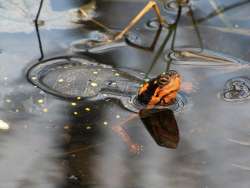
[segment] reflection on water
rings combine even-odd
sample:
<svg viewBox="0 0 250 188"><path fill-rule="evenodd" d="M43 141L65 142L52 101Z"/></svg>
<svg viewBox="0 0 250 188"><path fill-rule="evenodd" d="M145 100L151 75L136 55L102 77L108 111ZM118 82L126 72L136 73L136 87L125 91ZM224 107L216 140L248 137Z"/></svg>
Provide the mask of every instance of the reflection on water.
<svg viewBox="0 0 250 188"><path fill-rule="evenodd" d="M144 123L144 124L156 142L161 146L168 148L177 148L177 147L179 140L179 132L178 127L173 111L169 110L170 109L156 111L148 109L144 109L140 111L140 115L141 119Z"/></svg>
<svg viewBox="0 0 250 188"><path fill-rule="evenodd" d="M84 58L75 57L71 60L45 62L34 68L30 80L46 91L45 92L27 82L25 73L28 67L34 65L39 55L34 33L26 34L0 33L1 46L0 85L1 90L0 95L0 187L9 188L50 188L63 187L67 188L98 187L141 187L145 188L152 187L160 188L165 187L189 188L212 187L248 187L249 183L249 113L249 67L247 66L249 58L248 30L249 4L245 1L244 6L240 6L225 13L224 19L229 19L232 23L244 28L235 28L231 30L223 25L225 23L214 13L208 18L209 13L214 11L207 1L191 1L195 16L201 24L200 29L205 48L197 54L194 47L180 54L172 53L173 63L171 69L176 69L182 76L184 81L192 82L194 87L190 93L178 94L185 107L188 97L188 105L168 120L173 122L170 133L161 135L167 138L171 137L171 143L164 143L174 146L179 141L177 150L173 150L159 147L143 125L137 113L132 113L120 106L120 100L125 94L130 96L136 92L144 76L140 73L148 70L154 52L147 52L127 46L120 48L110 48L99 53L92 54L98 61L110 65L96 64L92 67L88 65L89 61ZM45 22L44 28L72 28L72 30L42 30L41 33L47 58L66 54L72 41L85 40L92 37L103 37L102 32L73 29L72 23L67 21L68 10L57 12L46 6L41 20ZM31 32L32 28L33 12L38 1L29 7L31 1L3 1L1 9L2 31L11 32L24 31ZM143 7L143 3L110 1L97 1L97 18L103 21L112 28L124 28L131 16ZM193 26L186 14L184 10L176 41L176 47L186 44L195 45ZM119 93L119 97L108 98L104 96L101 101L81 101L82 97L93 96L100 93L101 86L107 94ZM143 41L151 38L155 33L139 23L135 30ZM152 73L157 75L165 69L165 62L162 56ZM113 130L120 125L127 134L125 140L120 136ZM176 12L167 10L161 12L164 17L174 20ZM218 4L222 7L241 2L220 0ZM143 25L156 16L150 13L142 21ZM123 104L134 104L133 97L128 100L122 100ZM54 97L46 92L63 96L63 100ZM130 150L138 146L140 152L131 153ZM157 23L151 22L150 27L157 28ZM72 4L67 1L62 0L62 4ZM141 110L132 105L133 111ZM61 6L55 1L52 6ZM24 23L19 20L30 20ZM131 71L136 68L141 71ZM42 80L42 86L37 84ZM47 19L46 13L51 17ZM123 65L123 69L117 68ZM90 87L85 87L87 83Z"/></svg>

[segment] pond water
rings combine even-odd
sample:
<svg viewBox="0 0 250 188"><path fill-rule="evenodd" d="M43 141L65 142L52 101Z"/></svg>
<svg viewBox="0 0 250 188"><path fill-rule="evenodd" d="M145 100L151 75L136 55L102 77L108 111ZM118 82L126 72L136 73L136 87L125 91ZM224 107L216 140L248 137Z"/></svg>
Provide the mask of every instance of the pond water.
<svg viewBox="0 0 250 188"><path fill-rule="evenodd" d="M109 27L111 31L107 33L89 23L77 24L71 21L80 21L76 10L82 4L90 3L93 1L44 0L44 8L41 14L40 34L44 52L44 60L39 63L40 53L33 21L40 1L16 0L0 1L0 50L0 89L0 187L9 188L52 188L56 187L75 188L115 188L186 187L190 188L229 187L249 187L250 161L250 138L249 110L250 100L249 34L250 24L250 0L215 0L206 1L198 0L189 2L198 25L203 45L202 51L187 7L183 8L183 13L178 26L175 45L177 51L169 53L170 45L166 47L148 76L145 75L150 68L153 58L169 30L164 27L153 52L132 47L123 39L103 45L103 41L118 31L122 30L131 19L148 1L110 0L98 0L94 11L90 11L90 17ZM174 149L158 146L140 119L138 112L145 107L136 100L138 89L145 79L151 79L164 72L169 56L173 59L171 69L178 71L187 87L178 94L176 102L168 108L174 111L175 119L178 125L179 140L178 147ZM130 32L126 39L142 46L149 46L152 42L159 26L154 13L149 12ZM171 23L175 20L178 9L172 1L164 5L160 4L162 16ZM124 127L125 133L116 127ZM217 13L224 8L223 14Z"/></svg>

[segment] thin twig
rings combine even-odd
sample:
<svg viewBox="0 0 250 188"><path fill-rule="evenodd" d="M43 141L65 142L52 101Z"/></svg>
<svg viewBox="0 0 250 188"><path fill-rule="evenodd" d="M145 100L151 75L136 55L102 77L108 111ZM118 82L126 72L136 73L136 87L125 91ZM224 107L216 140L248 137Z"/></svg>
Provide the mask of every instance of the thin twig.
<svg viewBox="0 0 250 188"><path fill-rule="evenodd" d="M43 4L44 0L41 0L40 3L38 11L36 17L34 21L36 30L36 33L39 45L39 48L41 56L39 59L40 62L44 57L43 48L40 36L39 27L38 21L39 19L40 14Z"/></svg>

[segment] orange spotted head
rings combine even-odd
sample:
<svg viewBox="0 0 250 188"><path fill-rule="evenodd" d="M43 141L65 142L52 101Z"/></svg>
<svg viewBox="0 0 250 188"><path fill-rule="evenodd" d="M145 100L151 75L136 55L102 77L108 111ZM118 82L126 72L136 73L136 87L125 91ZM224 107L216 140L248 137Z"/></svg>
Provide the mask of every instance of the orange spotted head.
<svg viewBox="0 0 250 188"><path fill-rule="evenodd" d="M178 92L180 88L181 80L180 76L176 71L172 70L169 71L169 72L165 74L161 74L158 76L143 84L143 85L139 90L138 95L137 97L139 102L143 104L148 106L148 108L152 108L156 105L168 105L174 102Z"/></svg>

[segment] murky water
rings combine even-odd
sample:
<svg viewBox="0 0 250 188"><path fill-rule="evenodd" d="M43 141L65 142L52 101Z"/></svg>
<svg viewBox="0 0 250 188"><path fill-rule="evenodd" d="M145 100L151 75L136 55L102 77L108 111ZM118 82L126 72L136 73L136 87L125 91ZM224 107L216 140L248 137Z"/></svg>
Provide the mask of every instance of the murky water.
<svg viewBox="0 0 250 188"><path fill-rule="evenodd" d="M189 8L184 8L176 37L176 52L169 51L167 47L150 74L153 78L164 71L169 57L173 58L171 69L177 70L182 77L184 85L192 86L181 91L173 108L179 129L180 139L177 149L173 150L158 146L147 131L139 117L138 111L144 107L137 103L136 97L137 91L149 68L155 52L146 51L129 46L122 40L103 48L95 47L91 54L81 54L93 44L75 46L75 41L101 40L106 37L104 31L98 31L89 24L78 25L69 21L76 16L71 11L81 4L88 1L46 1L45 11L40 18L46 23L41 28L41 37L46 60L38 64L40 55L37 41L32 22L39 1L13 1L0 3L1 22L0 27L1 52L0 79L0 187L9 188L46 188L63 187L67 188L104 187L144 187L178 187L203 188L214 187L249 187L249 145L249 71L249 12L250 2L237 0L227 1L191 1L190 5L199 24L199 28L204 46L203 52L199 48L199 44L190 18L186 13ZM97 1L97 12L92 16L115 31L121 30L128 22L144 5L146 1ZM155 19L155 15L151 12L131 31L130 40L140 45L150 46L159 26ZM132 154L131 147L113 130L120 126L124 127L133 146L140 146L140 154ZM161 7L163 16L172 23L177 13L175 4L171 3ZM211 14L216 7L226 6L229 10L222 14ZM159 41L163 41L168 30L163 28ZM158 42L155 49L159 47L161 42ZM4 15L10 15L7 19Z"/></svg>

